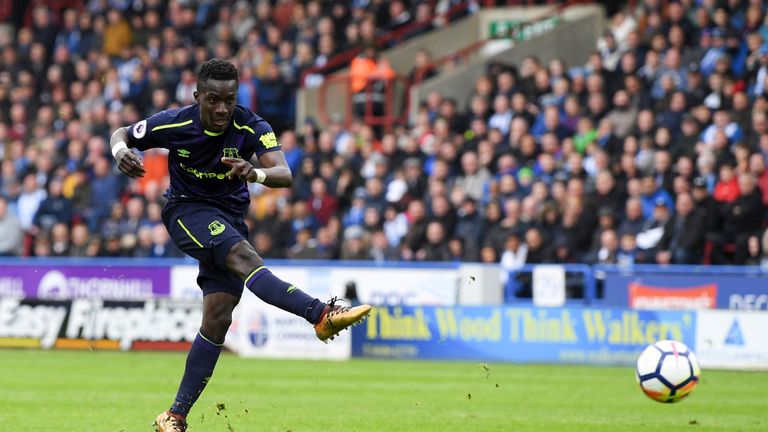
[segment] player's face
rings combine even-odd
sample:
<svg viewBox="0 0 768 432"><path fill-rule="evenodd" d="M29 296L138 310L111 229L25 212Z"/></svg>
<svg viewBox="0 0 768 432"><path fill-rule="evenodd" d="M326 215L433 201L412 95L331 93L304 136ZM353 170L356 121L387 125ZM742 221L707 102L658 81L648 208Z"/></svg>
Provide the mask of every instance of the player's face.
<svg viewBox="0 0 768 432"><path fill-rule="evenodd" d="M206 130L213 132L220 132L224 130L230 122L235 106L238 87L238 82L235 80L221 81L223 80L210 80L197 86L199 91L195 93L195 98L200 107L200 112L201 120Z"/></svg>

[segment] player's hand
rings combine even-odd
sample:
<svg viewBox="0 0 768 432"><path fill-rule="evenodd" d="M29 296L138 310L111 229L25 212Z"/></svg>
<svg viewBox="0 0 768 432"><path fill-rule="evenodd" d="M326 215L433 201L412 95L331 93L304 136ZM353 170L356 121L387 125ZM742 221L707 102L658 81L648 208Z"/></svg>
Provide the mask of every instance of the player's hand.
<svg viewBox="0 0 768 432"><path fill-rule="evenodd" d="M222 157L221 162L230 167L229 178L232 180L240 180L253 182L256 178L256 174L253 166L247 161L243 159L236 158Z"/></svg>
<svg viewBox="0 0 768 432"><path fill-rule="evenodd" d="M139 155L130 149L120 149L115 157L119 170L128 176L135 179L144 176L146 172L142 161Z"/></svg>

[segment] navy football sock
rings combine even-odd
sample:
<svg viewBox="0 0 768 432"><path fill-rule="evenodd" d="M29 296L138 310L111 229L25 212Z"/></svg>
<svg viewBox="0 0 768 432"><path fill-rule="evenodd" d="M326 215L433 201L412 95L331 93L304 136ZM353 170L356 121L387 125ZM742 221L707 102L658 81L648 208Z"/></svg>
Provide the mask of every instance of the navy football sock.
<svg viewBox="0 0 768 432"><path fill-rule="evenodd" d="M308 295L296 287L274 276L265 266L261 266L253 271L245 280L245 285L258 297L265 302L304 318L311 323L316 323L320 318L325 304L317 299Z"/></svg>
<svg viewBox="0 0 768 432"><path fill-rule="evenodd" d="M179 414L186 417L195 402L204 389L211 377L222 348L222 344L215 343L203 335L201 330L196 337L188 354L186 362L185 371L174 402L170 410L173 413Z"/></svg>

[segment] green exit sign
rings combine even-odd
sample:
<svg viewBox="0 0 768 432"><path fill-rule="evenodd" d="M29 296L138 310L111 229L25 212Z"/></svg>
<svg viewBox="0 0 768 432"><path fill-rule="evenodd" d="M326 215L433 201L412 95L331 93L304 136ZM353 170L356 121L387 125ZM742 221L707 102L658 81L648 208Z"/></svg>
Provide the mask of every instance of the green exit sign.
<svg viewBox="0 0 768 432"><path fill-rule="evenodd" d="M489 34L491 38L498 39L511 39L524 41L550 31L557 27L560 22L560 17L552 17L533 22L526 22L518 20L497 20L489 22Z"/></svg>

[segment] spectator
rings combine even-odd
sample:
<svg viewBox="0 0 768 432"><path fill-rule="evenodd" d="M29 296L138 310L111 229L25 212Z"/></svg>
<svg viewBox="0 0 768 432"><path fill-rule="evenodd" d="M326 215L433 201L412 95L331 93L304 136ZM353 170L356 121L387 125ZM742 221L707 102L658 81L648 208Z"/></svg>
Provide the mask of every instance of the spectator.
<svg viewBox="0 0 768 432"><path fill-rule="evenodd" d="M111 173L110 163L102 156L97 157L93 165L93 178L89 183L92 192L90 205L89 206L92 211L89 220L89 229L94 232L101 223L100 222L110 214L112 205L116 202L120 187L118 178Z"/></svg>
<svg viewBox="0 0 768 432"><path fill-rule="evenodd" d="M34 233L34 218L41 204L46 197L46 192L38 185L35 173L32 172L25 174L23 180L22 191L17 200L17 207L18 217L22 230Z"/></svg>
<svg viewBox="0 0 768 432"><path fill-rule="evenodd" d="M750 265L755 266L763 264L763 252L761 248L761 242L757 235L753 235L748 238L746 256L744 263L746 265Z"/></svg>
<svg viewBox="0 0 768 432"><path fill-rule="evenodd" d="M618 138L622 139L628 135L635 123L638 114L637 107L631 105L627 92L619 90L613 97L613 109L607 114L606 118L613 127L613 132Z"/></svg>
<svg viewBox="0 0 768 432"><path fill-rule="evenodd" d="M167 231L163 225L155 225L152 229L153 246L149 257L177 258L185 256L172 242L170 237ZM120 246L119 237L117 237L118 255L120 254ZM113 242L115 237L108 237L108 243ZM108 251L110 248L108 245L107 247Z"/></svg>
<svg viewBox="0 0 768 432"><path fill-rule="evenodd" d="M352 201L351 207L347 211L342 220L342 224L345 228L351 226L362 226L366 208L365 205L364 192L360 193L356 193Z"/></svg>
<svg viewBox="0 0 768 432"><path fill-rule="evenodd" d="M609 229L602 232L600 236L600 244L595 254L586 261L599 264L614 264L618 263L619 243L616 232L616 231Z"/></svg>
<svg viewBox="0 0 768 432"><path fill-rule="evenodd" d="M643 216L647 219L653 217L656 207L658 207L660 201L663 201L666 208L670 209L673 203L671 195L665 190L659 187L655 175L645 175L642 180L642 189L643 193L641 198L643 211Z"/></svg>
<svg viewBox="0 0 768 432"><path fill-rule="evenodd" d="M0 196L0 232L4 233L0 238L0 256L18 256L22 251L22 246L23 234L19 220L13 214L8 211L8 202L4 197Z"/></svg>
<svg viewBox="0 0 768 432"><path fill-rule="evenodd" d="M665 232L669 232L668 224L671 222L671 213L665 199L660 197L656 202L651 217L646 220L640 233L637 234L637 245L643 252L649 262L656 262L656 254L661 246L661 241Z"/></svg>
<svg viewBox="0 0 768 432"><path fill-rule="evenodd" d="M350 67L351 90L355 93L353 97L356 115L361 118L372 116L382 116L384 107L384 91L390 80L394 78L395 73L386 59L381 59L375 47L371 45L366 47L359 56L352 60Z"/></svg>
<svg viewBox="0 0 768 432"><path fill-rule="evenodd" d="M749 158L749 172L755 177L758 188L761 191L763 206L768 208L768 170L766 170L765 159L760 153L752 153Z"/></svg>
<svg viewBox="0 0 768 432"><path fill-rule="evenodd" d="M103 50L105 54L113 57L117 57L122 53L124 49L128 48L131 42L132 34L131 26L124 18L117 9L112 9L107 12L107 24L104 30L104 35Z"/></svg>
<svg viewBox="0 0 768 432"><path fill-rule="evenodd" d="M61 257L64 256L69 256L70 240L70 232L68 224L59 222L54 224L51 228L51 241L50 245L51 249L51 256Z"/></svg>
<svg viewBox="0 0 768 432"><path fill-rule="evenodd" d="M336 236L333 228L335 219L333 219L329 222L328 226L319 228L317 232L315 246L317 259L321 259L330 260L339 258L339 253Z"/></svg>
<svg viewBox="0 0 768 432"><path fill-rule="evenodd" d="M414 58L414 66L409 75L409 80L414 83L419 83L436 75L437 73L434 67L431 52L426 49L419 49Z"/></svg>
<svg viewBox="0 0 768 432"><path fill-rule="evenodd" d="M71 241L68 250L68 256L73 257L84 257L88 256L88 248L90 240L89 234L87 226L81 223L78 223L73 226L71 230ZM147 237L151 239L151 235Z"/></svg>
<svg viewBox="0 0 768 432"><path fill-rule="evenodd" d="M388 31L392 31L397 30L409 24L412 19L411 15L402 0L393 0L389 5L389 20L385 26Z"/></svg>
<svg viewBox="0 0 768 432"><path fill-rule="evenodd" d="M660 245L661 251L657 257L657 261L662 264L693 264L701 261L706 227L703 214L695 208L692 196L688 193L682 193L677 196L676 205L676 212L671 221L666 227Z"/></svg>
<svg viewBox="0 0 768 432"><path fill-rule="evenodd" d="M730 203L724 204L722 208L724 221L723 231L728 242L734 241L736 245L735 264L742 264L746 261L747 247L747 241L750 236L759 233L762 227L762 219L765 211L761 196L753 176L749 174L741 174L738 178L738 187L740 191L740 196Z"/></svg>
<svg viewBox="0 0 768 432"><path fill-rule="evenodd" d="M47 231L51 229L56 223L62 223L68 226L71 224L73 216L72 204L69 199L63 196L63 183L59 178L54 178L49 183L47 196L40 204L33 221L33 225L38 228Z"/></svg>
<svg viewBox="0 0 768 432"><path fill-rule="evenodd" d="M597 208L606 210L613 214L616 214L620 212L620 205L623 200L616 189L615 185L615 181L612 174L606 170L598 172L595 184L595 189L594 204Z"/></svg>
<svg viewBox="0 0 768 432"><path fill-rule="evenodd" d="M716 137L716 132L723 132L725 135L730 143L741 140L743 137L743 133L739 125L731 120L730 112L723 110L719 110L714 113L713 119L713 123L702 132L701 139L708 146L713 147Z"/></svg>
<svg viewBox="0 0 768 432"><path fill-rule="evenodd" d="M457 212L458 217L454 234L463 240L465 252L468 256L473 257L475 261L479 254L480 243L479 244L482 227L482 220L477 208L477 203L472 197L468 197L463 200L461 207Z"/></svg>
<svg viewBox="0 0 768 432"><path fill-rule="evenodd" d="M461 163L462 175L456 179L455 187L460 188L469 197L477 201L482 200L483 191L491 176L487 169L479 166L477 154L473 152L466 152L461 158Z"/></svg>
<svg viewBox="0 0 768 432"><path fill-rule="evenodd" d="M402 258L406 260L413 260L416 256L416 252L424 247L426 243L426 233L428 221L426 217L426 212L424 205L421 201L410 201L406 215L408 222L408 229L402 240Z"/></svg>
<svg viewBox="0 0 768 432"><path fill-rule="evenodd" d="M611 208L599 208L598 215L598 226L592 236L590 244L590 254L594 255L601 246L602 233L609 230L617 230L615 213ZM618 232L617 234L617 242L618 240Z"/></svg>
<svg viewBox="0 0 768 432"><path fill-rule="evenodd" d="M409 220L405 213L398 213L395 207L389 206L385 210L384 215L383 228L389 244L391 246L396 247L400 245L402 239L405 237L409 230Z"/></svg>
<svg viewBox="0 0 768 432"><path fill-rule="evenodd" d="M510 272L513 271L518 270L526 264L528 248L526 244L522 243L518 234L514 233L506 237L504 243L504 250L501 256L500 262L501 264L501 280L502 284L506 284Z"/></svg>
<svg viewBox="0 0 768 432"><path fill-rule="evenodd" d="M371 244L369 253L370 255L369 259L373 260L375 262L395 261L399 260L399 253L398 249L390 245L386 235L383 231L379 230L373 232L371 235Z"/></svg>
<svg viewBox="0 0 768 432"><path fill-rule="evenodd" d="M338 202L335 196L328 194L325 182L319 178L315 178L312 182L311 186L312 194L307 203L311 213L316 221L322 226L326 226L332 214L335 214L338 208Z"/></svg>
<svg viewBox="0 0 768 432"><path fill-rule="evenodd" d="M529 228L525 234L525 243L527 247L526 264L537 264L554 262L554 254L550 246L545 243L540 231L536 228Z"/></svg>
<svg viewBox="0 0 768 432"><path fill-rule="evenodd" d="M713 196L716 201L723 203L730 203L736 200L740 196L739 184L739 180L736 175L734 167L729 164L721 165L719 179L715 186Z"/></svg>
<svg viewBox="0 0 768 432"><path fill-rule="evenodd" d="M443 227L445 233L449 236L454 232L457 221L457 216L456 212L452 207L448 199L445 196L439 195L432 198L430 212L430 220L437 222Z"/></svg>
<svg viewBox="0 0 768 432"><path fill-rule="evenodd" d="M344 233L344 239L341 250L341 260L364 260L368 259L368 247L367 242L364 237L364 233L360 227L353 226L346 229Z"/></svg>
<svg viewBox="0 0 768 432"><path fill-rule="evenodd" d="M636 243L636 239L634 235L630 233L621 234L620 243L620 247L616 257L616 262L619 266L628 267L643 261L641 253L637 247Z"/></svg>
<svg viewBox="0 0 768 432"><path fill-rule="evenodd" d="M448 261L451 259L443 226L438 221L434 221L427 224L426 237L427 241L423 248L416 252L416 259L422 261Z"/></svg>
<svg viewBox="0 0 768 432"><path fill-rule="evenodd" d="M504 136L508 135L513 114L513 113L509 105L509 98L505 95L499 95L495 96L493 103L493 108L494 112L488 120L488 127L498 129Z"/></svg>
<svg viewBox="0 0 768 432"><path fill-rule="evenodd" d="M32 255L36 257L44 258L52 256L51 241L47 235L42 235L34 238L34 241L32 249Z"/></svg>

